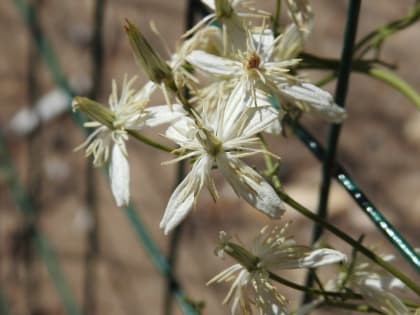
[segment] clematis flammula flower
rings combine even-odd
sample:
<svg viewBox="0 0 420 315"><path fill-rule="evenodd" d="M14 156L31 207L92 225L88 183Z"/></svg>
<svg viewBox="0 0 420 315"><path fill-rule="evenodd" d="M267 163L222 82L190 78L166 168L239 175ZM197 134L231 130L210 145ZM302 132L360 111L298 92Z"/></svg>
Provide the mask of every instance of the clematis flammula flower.
<svg viewBox="0 0 420 315"><path fill-rule="evenodd" d="M217 251L218 255L227 254L239 262L226 269L209 281L207 284L234 281L223 303L231 302L231 314L252 314L252 304L258 309L259 314L272 315L288 314L287 299L277 291L270 279L270 275L273 270L304 268L315 268L323 265L337 263L346 260L346 256L338 251L327 248L312 250L308 247L296 244L294 240L288 235L289 222L282 226L265 226L254 240L250 251L231 241L231 237L222 231L219 236L221 244Z"/></svg>
<svg viewBox="0 0 420 315"><path fill-rule="evenodd" d="M187 58L190 63L209 76L237 84L243 84L247 86L246 92L257 104L257 91L260 90L271 95L279 100L279 104L290 102L305 111L311 111L332 122L341 122L346 116L345 111L340 107L336 105L331 95L327 92L310 83L306 82L288 72L301 61L296 57L302 46L302 39L296 26L292 24L283 34L275 38L271 30L262 28L259 32L248 33L246 50L237 52L235 56L217 56L201 50L194 50Z"/></svg>
<svg viewBox="0 0 420 315"><path fill-rule="evenodd" d="M217 196L217 192L213 181L210 175L212 168L216 166L233 188L236 193L254 207L272 218L277 218L284 212L284 206L274 190L260 174L240 160L240 158L258 153L270 153L251 146L259 143L259 138L255 136L277 119L277 114L271 106L257 108L241 104L250 100L243 97L243 89L235 88L227 101L223 98L215 109L209 111L204 107L200 118L197 113L195 118L185 117L181 119L168 128L165 136L177 143L180 147L177 151L181 156L171 162L189 158L195 159L190 172L174 191L170 198L160 225L166 234L185 218L193 206L198 195L205 183L215 200Z"/></svg>
<svg viewBox="0 0 420 315"><path fill-rule="evenodd" d="M84 97L76 97L73 101L73 110L80 110L89 116L93 121L85 123L85 127L90 128L97 128L88 137L76 150L86 148L86 156L93 155L93 162L96 167L102 166L110 160L109 170L111 189L117 205L122 206L129 204L129 185L130 177L126 146L130 131L137 131L145 127L152 127L173 121L183 115L182 107L175 104L171 106L166 105L158 106L146 107L156 86L153 82L149 82L140 90L136 92L131 87L136 78L135 77L130 80L124 79L120 97L118 97L116 82L113 79L112 86L112 92L109 98L109 109L96 102Z"/></svg>
<svg viewBox="0 0 420 315"><path fill-rule="evenodd" d="M354 261L344 265L343 271L338 275L338 279L334 282L327 283L327 286L334 289L341 288L349 288L362 296L368 305L382 312L387 315L406 315L410 314L408 309L397 296L390 292L389 289L396 288L405 288L404 284L399 280L361 254L357 254ZM393 260L395 256L390 255L382 257L386 261Z"/></svg>

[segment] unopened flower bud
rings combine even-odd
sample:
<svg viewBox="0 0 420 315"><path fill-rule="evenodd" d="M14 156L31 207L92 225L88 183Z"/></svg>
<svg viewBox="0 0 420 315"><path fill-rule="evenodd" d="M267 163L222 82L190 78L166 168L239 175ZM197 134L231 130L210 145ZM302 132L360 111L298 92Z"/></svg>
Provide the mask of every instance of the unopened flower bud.
<svg viewBox="0 0 420 315"><path fill-rule="evenodd" d="M79 110L86 114L89 118L102 124L106 126L110 129L113 129L113 121L115 120L115 116L111 110L97 102L94 101L88 98L78 96L73 99L72 106L74 111Z"/></svg>
<svg viewBox="0 0 420 315"><path fill-rule="evenodd" d="M125 30L127 34L132 48L134 53L135 58L138 63L143 69L150 80L158 84L163 83L169 84L172 80L173 81L171 68L158 54L150 45L145 38L140 32L132 23L127 20L125 26Z"/></svg>

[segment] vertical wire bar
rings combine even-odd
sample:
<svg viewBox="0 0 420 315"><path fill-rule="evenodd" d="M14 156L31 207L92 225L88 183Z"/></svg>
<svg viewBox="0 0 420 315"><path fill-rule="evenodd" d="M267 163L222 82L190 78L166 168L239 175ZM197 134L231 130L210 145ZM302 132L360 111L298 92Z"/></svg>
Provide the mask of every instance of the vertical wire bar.
<svg viewBox="0 0 420 315"><path fill-rule="evenodd" d="M338 74L338 79L335 94L335 101L339 107L344 107L348 89L349 77L350 77L352 60L360 10L361 0L350 0L348 8L344 39ZM327 208L330 189L332 176L334 176L336 155L339 137L341 129L341 124L333 124L330 128L327 144L327 148L322 165L322 177L317 214L323 219L327 219ZM312 237L313 244L319 239L323 232L323 228L320 224L315 224ZM312 287L314 279L314 273L308 272L306 280L306 287ZM303 303L309 302L311 296L306 292L303 297Z"/></svg>
<svg viewBox="0 0 420 315"><path fill-rule="evenodd" d="M42 189L42 163L43 159L42 146L42 126L41 124L25 138L28 146L28 160L27 164L28 174L28 180L26 184L28 195L34 207L34 211L32 215L23 217L23 232L21 236L23 248L23 257L25 269L25 297L27 305L28 314L37 314L40 307L39 302L38 277L38 273L36 264L34 231L37 229L41 208L40 194ZM39 88L37 78L39 63L39 54L34 46L31 38L29 36L27 82L27 99L30 106L34 107L39 95ZM35 10L40 10L40 4L38 0L33 0L32 4ZM28 26L35 31L36 25L32 23Z"/></svg>
<svg viewBox="0 0 420 315"><path fill-rule="evenodd" d="M86 201L87 209L92 225L89 226L86 237L85 269L84 284L84 294L83 309L84 313L92 315L96 314L97 310L96 304L97 280L96 268L99 254L99 233L100 225L97 205L96 176L96 172L93 166L93 158L86 160ZM93 15L93 35L91 45L91 58L92 72L91 76L92 86L89 96L92 99L97 99L100 94L102 79L104 60L103 27L104 22L105 0L96 0Z"/></svg>
<svg viewBox="0 0 420 315"><path fill-rule="evenodd" d="M170 237L169 249L168 256L168 264L174 274L176 267L178 249L180 244L182 231L185 225L184 221L175 228ZM164 308L163 315L172 315L172 303L174 291L176 287L173 282L172 278L166 278L166 287L164 303ZM188 0L186 4L185 21L184 25L186 31L193 27L194 22L194 18L197 10L197 0ZM180 161L177 168L177 175L175 183L175 187L177 187L185 177L185 161ZM188 92L185 88L184 93L187 98L188 96Z"/></svg>
<svg viewBox="0 0 420 315"><path fill-rule="evenodd" d="M344 107L348 89L348 83L351 71L353 51L357 30L359 13L360 11L361 0L350 0L347 17L345 33L340 65L338 74L338 78L335 95L335 101L340 107ZM327 218L327 208L330 189L332 176L334 172L336 155L341 128L341 124L333 124L329 130L327 149L325 159L322 166L322 179L318 209L318 215L323 218ZM319 225L315 225L313 236L313 242L317 241L323 232L323 228Z"/></svg>

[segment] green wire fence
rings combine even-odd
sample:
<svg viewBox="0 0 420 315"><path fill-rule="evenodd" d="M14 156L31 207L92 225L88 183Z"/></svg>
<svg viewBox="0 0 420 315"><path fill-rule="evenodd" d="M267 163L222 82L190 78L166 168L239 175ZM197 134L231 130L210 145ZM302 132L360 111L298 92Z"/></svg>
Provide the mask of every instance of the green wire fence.
<svg viewBox="0 0 420 315"><path fill-rule="evenodd" d="M286 119L295 134L310 151L323 165L322 180L318 210L321 217L326 217L330 184L333 177L341 184L374 224L401 253L416 270L420 272L420 257L411 246L361 190L342 165L335 161L339 141L340 125L332 125L326 149L299 123L290 119ZM166 280L165 314L171 314L171 302L173 295L185 314L198 314L198 310L189 300L175 276L176 256L182 224L171 237L168 259L164 256L151 236L134 206L130 205L123 210L137 237L158 270ZM384 38L373 32L356 44L355 41L361 0L349 0L348 14L342 54L339 62L327 63L320 59L322 66L338 73L338 79L336 91L336 103L344 107L349 77L351 71L358 71L354 56L354 52L360 52L364 44L374 39L379 47ZM70 101L74 95L61 69L59 62L41 28L36 10L26 0L14 0L14 4L21 13L27 25L39 54L45 63L55 84L67 94ZM83 315L81 310L69 287L52 246L44 234L34 226L33 236L36 252L43 260L68 315ZM26 216L31 216L34 212L33 204L19 181L4 138L0 133L0 172L20 211ZM101 76L103 55L101 38L105 1L98 0L96 4L94 36L92 51L92 60L95 64L93 73L94 85L90 95L98 95L99 81L95 79ZM186 29L191 27L195 17L207 14L206 8L197 0L187 0ZM413 10L408 17L401 22L393 22L394 28L385 28L391 33L415 22L420 11ZM0 291L0 314L12 314L4 295ZM82 128L84 120L78 112L71 114L78 126ZM184 167L182 163L178 171L177 183L183 179ZM319 226L314 229L314 241L320 237L322 230ZM408 89L408 97L415 99L418 94ZM402 84L405 82L396 80Z"/></svg>

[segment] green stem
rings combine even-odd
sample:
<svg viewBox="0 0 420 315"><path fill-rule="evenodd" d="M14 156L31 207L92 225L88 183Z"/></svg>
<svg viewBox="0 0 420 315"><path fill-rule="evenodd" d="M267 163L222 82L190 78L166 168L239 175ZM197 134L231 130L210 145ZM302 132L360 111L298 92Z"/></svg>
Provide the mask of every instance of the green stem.
<svg viewBox="0 0 420 315"><path fill-rule="evenodd" d="M388 37L399 31L400 31L410 26L417 21L420 17L420 2L412 8L407 15L400 19L394 21L371 32L365 36L356 44L355 49L355 53L358 53L359 56L362 56L369 50L373 47L377 47Z"/></svg>
<svg viewBox="0 0 420 315"><path fill-rule="evenodd" d="M280 23L281 5L282 0L276 0L275 12L274 13L272 23L272 29L274 36L275 37L277 37L279 35L280 31Z"/></svg>
<svg viewBox="0 0 420 315"><path fill-rule="evenodd" d="M385 83L399 91L403 95L407 97L419 110L420 108L420 94L413 88L404 80L393 73L377 67L370 67L367 72L364 72L372 77Z"/></svg>
<svg viewBox="0 0 420 315"><path fill-rule="evenodd" d="M163 151L170 153L176 149L169 147L150 139L150 138L144 136L136 131L132 130L127 130L128 134L137 140L142 142L150 146Z"/></svg>
<svg viewBox="0 0 420 315"><path fill-rule="evenodd" d="M283 201L303 215L320 225L356 249L377 264L386 270L391 274L402 281L406 285L419 295L420 295L420 286L407 276L394 267L390 264L385 261L370 250L362 245L356 240L352 238L344 232L339 229L325 220L319 217L308 209L302 205L285 193L277 189L276 190L277 194Z"/></svg>
<svg viewBox="0 0 420 315"><path fill-rule="evenodd" d="M371 307L365 304L360 304L348 303L339 301L329 300L325 300L316 308L318 308L323 306L337 308L351 310L359 312L370 313L374 313L383 314L382 312Z"/></svg>
<svg viewBox="0 0 420 315"><path fill-rule="evenodd" d="M345 299L362 299L362 296L358 294L352 293L345 293L328 291L320 290L302 285L292 282L269 271L269 278L279 283L299 291L325 296L340 298Z"/></svg>

